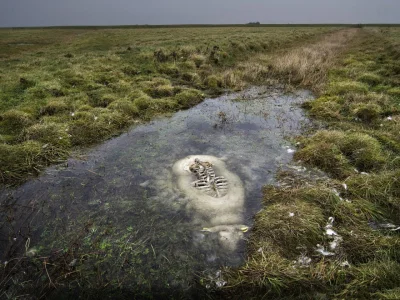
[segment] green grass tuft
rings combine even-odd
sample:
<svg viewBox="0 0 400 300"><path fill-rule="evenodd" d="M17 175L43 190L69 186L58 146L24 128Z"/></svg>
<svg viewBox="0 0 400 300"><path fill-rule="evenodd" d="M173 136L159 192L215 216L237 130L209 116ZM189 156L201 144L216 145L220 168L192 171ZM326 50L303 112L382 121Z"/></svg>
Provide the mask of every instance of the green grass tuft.
<svg viewBox="0 0 400 300"><path fill-rule="evenodd" d="M357 78L358 81L363 82L372 86L374 86L382 83L382 77L374 73L365 73L363 74Z"/></svg>
<svg viewBox="0 0 400 300"><path fill-rule="evenodd" d="M188 108L197 104L201 102L204 98L204 94L197 90L193 89L186 89L188 90L184 90L176 95L174 98L179 104L182 108Z"/></svg>
<svg viewBox="0 0 400 300"><path fill-rule="evenodd" d="M368 86L363 83L356 81L341 81L337 82L333 82L330 86L328 92L331 95L344 95L350 93L367 93L368 89Z"/></svg>
<svg viewBox="0 0 400 300"><path fill-rule="evenodd" d="M0 115L0 129L1 133L12 134L18 134L23 129L28 127L34 123L34 121L33 117L29 114L25 112L19 110L11 109L13 110L9 110L4 113Z"/></svg>

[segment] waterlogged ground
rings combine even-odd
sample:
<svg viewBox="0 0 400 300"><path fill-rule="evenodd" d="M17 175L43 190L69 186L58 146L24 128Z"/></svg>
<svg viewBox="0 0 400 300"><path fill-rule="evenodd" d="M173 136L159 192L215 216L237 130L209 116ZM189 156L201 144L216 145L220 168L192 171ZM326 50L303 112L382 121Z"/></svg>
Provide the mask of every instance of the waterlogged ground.
<svg viewBox="0 0 400 300"><path fill-rule="evenodd" d="M298 134L307 120L298 104L312 96L304 91L286 95L282 91L263 88L254 88L241 93L206 100L194 108L135 127L128 132L72 159L65 164L47 169L41 177L30 181L15 190L5 190L0 193L2 208L1 212L0 245L2 263L11 263L12 259L28 256L48 261L46 273L31 281L38 286L57 286L59 292L63 290L95 290L119 288L148 295L159 294L173 290L187 292L200 276L208 278L203 284L211 289L225 284L220 266L240 264L244 260L245 249L243 241L235 253L223 253L215 233L202 232L201 224L192 223L194 212L187 211L186 205L190 200L177 189L171 170L173 163L189 155L211 155L222 159L230 171L237 174L245 185L245 207L237 214L243 214L245 225L251 227L254 214L261 208L261 191L263 185L274 182L274 176L278 169L291 161L294 147L287 141L287 137ZM8 280L13 279L12 287L10 282L1 287L11 291L20 289L28 273L38 271L30 264L25 267L26 274L10 273ZM35 293L45 293L44 289Z"/></svg>

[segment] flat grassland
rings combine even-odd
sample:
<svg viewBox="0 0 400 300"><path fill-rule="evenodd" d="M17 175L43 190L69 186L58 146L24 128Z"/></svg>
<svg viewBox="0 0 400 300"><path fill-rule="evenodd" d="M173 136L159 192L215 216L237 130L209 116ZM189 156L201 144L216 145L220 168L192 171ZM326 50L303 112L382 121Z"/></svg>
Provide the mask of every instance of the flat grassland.
<svg viewBox="0 0 400 300"><path fill-rule="evenodd" d="M294 159L307 168L317 168L327 173L331 179L311 181L295 172L283 171L278 176L279 186L265 186L263 208L257 215L249 238L246 262L240 268L222 270L228 284L208 297L255 299L400 299L400 154L400 28L311 28L225 27L217 28L87 29L0 30L0 61L2 73L0 79L0 181L13 184L39 173L45 165L64 159L72 148L98 142L118 133L132 123L146 121L159 114L177 111L197 104L207 95L216 95L226 90L240 90L251 84L282 83L295 87L308 87L316 93L318 99L305 103L304 107L321 126L308 134L297 138L298 146ZM2 274L3 282L10 281L20 266L16 263L5 266ZM37 258L38 274L46 278L53 267ZM34 288L34 280L22 293ZM62 273L55 277L62 283Z"/></svg>
<svg viewBox="0 0 400 300"><path fill-rule="evenodd" d="M259 78L254 78L253 68L245 64L252 55L284 49L298 42L303 42L321 34L336 30L330 27L322 28L264 28L250 27L226 28L213 27L209 28L95 29L0 29L0 153L0 183L14 184L39 173L44 166L65 159L72 147L89 145L110 137L135 122L149 120L156 114L172 112L195 105L207 95L216 95L225 90L241 90L248 84L261 79L265 74L258 74Z"/></svg>

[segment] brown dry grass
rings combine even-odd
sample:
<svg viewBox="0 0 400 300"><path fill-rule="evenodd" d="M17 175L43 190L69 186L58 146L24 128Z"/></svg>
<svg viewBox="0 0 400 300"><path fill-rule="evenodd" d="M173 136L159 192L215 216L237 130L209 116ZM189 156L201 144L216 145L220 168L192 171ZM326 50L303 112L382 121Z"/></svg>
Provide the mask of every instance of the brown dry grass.
<svg viewBox="0 0 400 300"><path fill-rule="evenodd" d="M234 87L236 89L241 89L249 83L268 84L275 84L278 82L283 82L290 85L298 85L309 88L316 92L321 91L323 83L326 81L328 70L332 67L339 56L349 45L360 30L356 28L349 28L336 31L325 36L321 39L310 44L297 47L285 48L270 54L259 54L244 62L240 63L237 67L228 70L224 73L225 78L232 78L231 74L235 73L233 77L237 80L230 84L223 83L224 86Z"/></svg>
<svg viewBox="0 0 400 300"><path fill-rule="evenodd" d="M327 72L333 65L338 56L346 47L353 38L359 31L359 29L353 28L335 32L324 37L317 43L295 48L282 55L277 55L272 58L271 63L271 67L274 73L278 75L283 76L287 79L289 83L298 84L305 86L310 86L317 91L320 89L322 83L326 81Z"/></svg>

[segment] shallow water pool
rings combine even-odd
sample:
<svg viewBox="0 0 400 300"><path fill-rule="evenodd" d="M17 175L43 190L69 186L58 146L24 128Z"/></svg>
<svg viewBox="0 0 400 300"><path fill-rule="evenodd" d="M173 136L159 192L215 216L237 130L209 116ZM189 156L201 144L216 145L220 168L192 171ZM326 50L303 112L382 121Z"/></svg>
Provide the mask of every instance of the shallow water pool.
<svg viewBox="0 0 400 300"><path fill-rule="evenodd" d="M254 215L261 207L262 186L273 182L277 170L291 161L294 148L286 139L299 133L308 122L299 105L312 96L306 90L286 95L282 90L267 88L253 88L242 92L206 100L195 107L133 128L126 133L69 159L67 163L47 169L39 178L31 180L17 189L0 191L2 214L0 254L2 262L25 255L36 257L47 257L57 268L49 266L50 272L72 273L68 277L59 279L60 286L69 289L94 289L106 286L113 288L119 287L139 293L155 294L163 290L175 289L188 292L199 274L209 279L208 287L226 284L220 271L221 266L235 266L244 261L245 243L243 239L234 251L227 252L219 245L217 233L203 231L203 223L195 221L196 212L186 208L191 200L176 187L176 179L172 173L172 167L175 162L189 155L208 155L217 157L225 163L229 171L239 176L244 185L245 199L242 209L236 212L241 215L244 224L251 228ZM37 279L47 283L47 277Z"/></svg>

